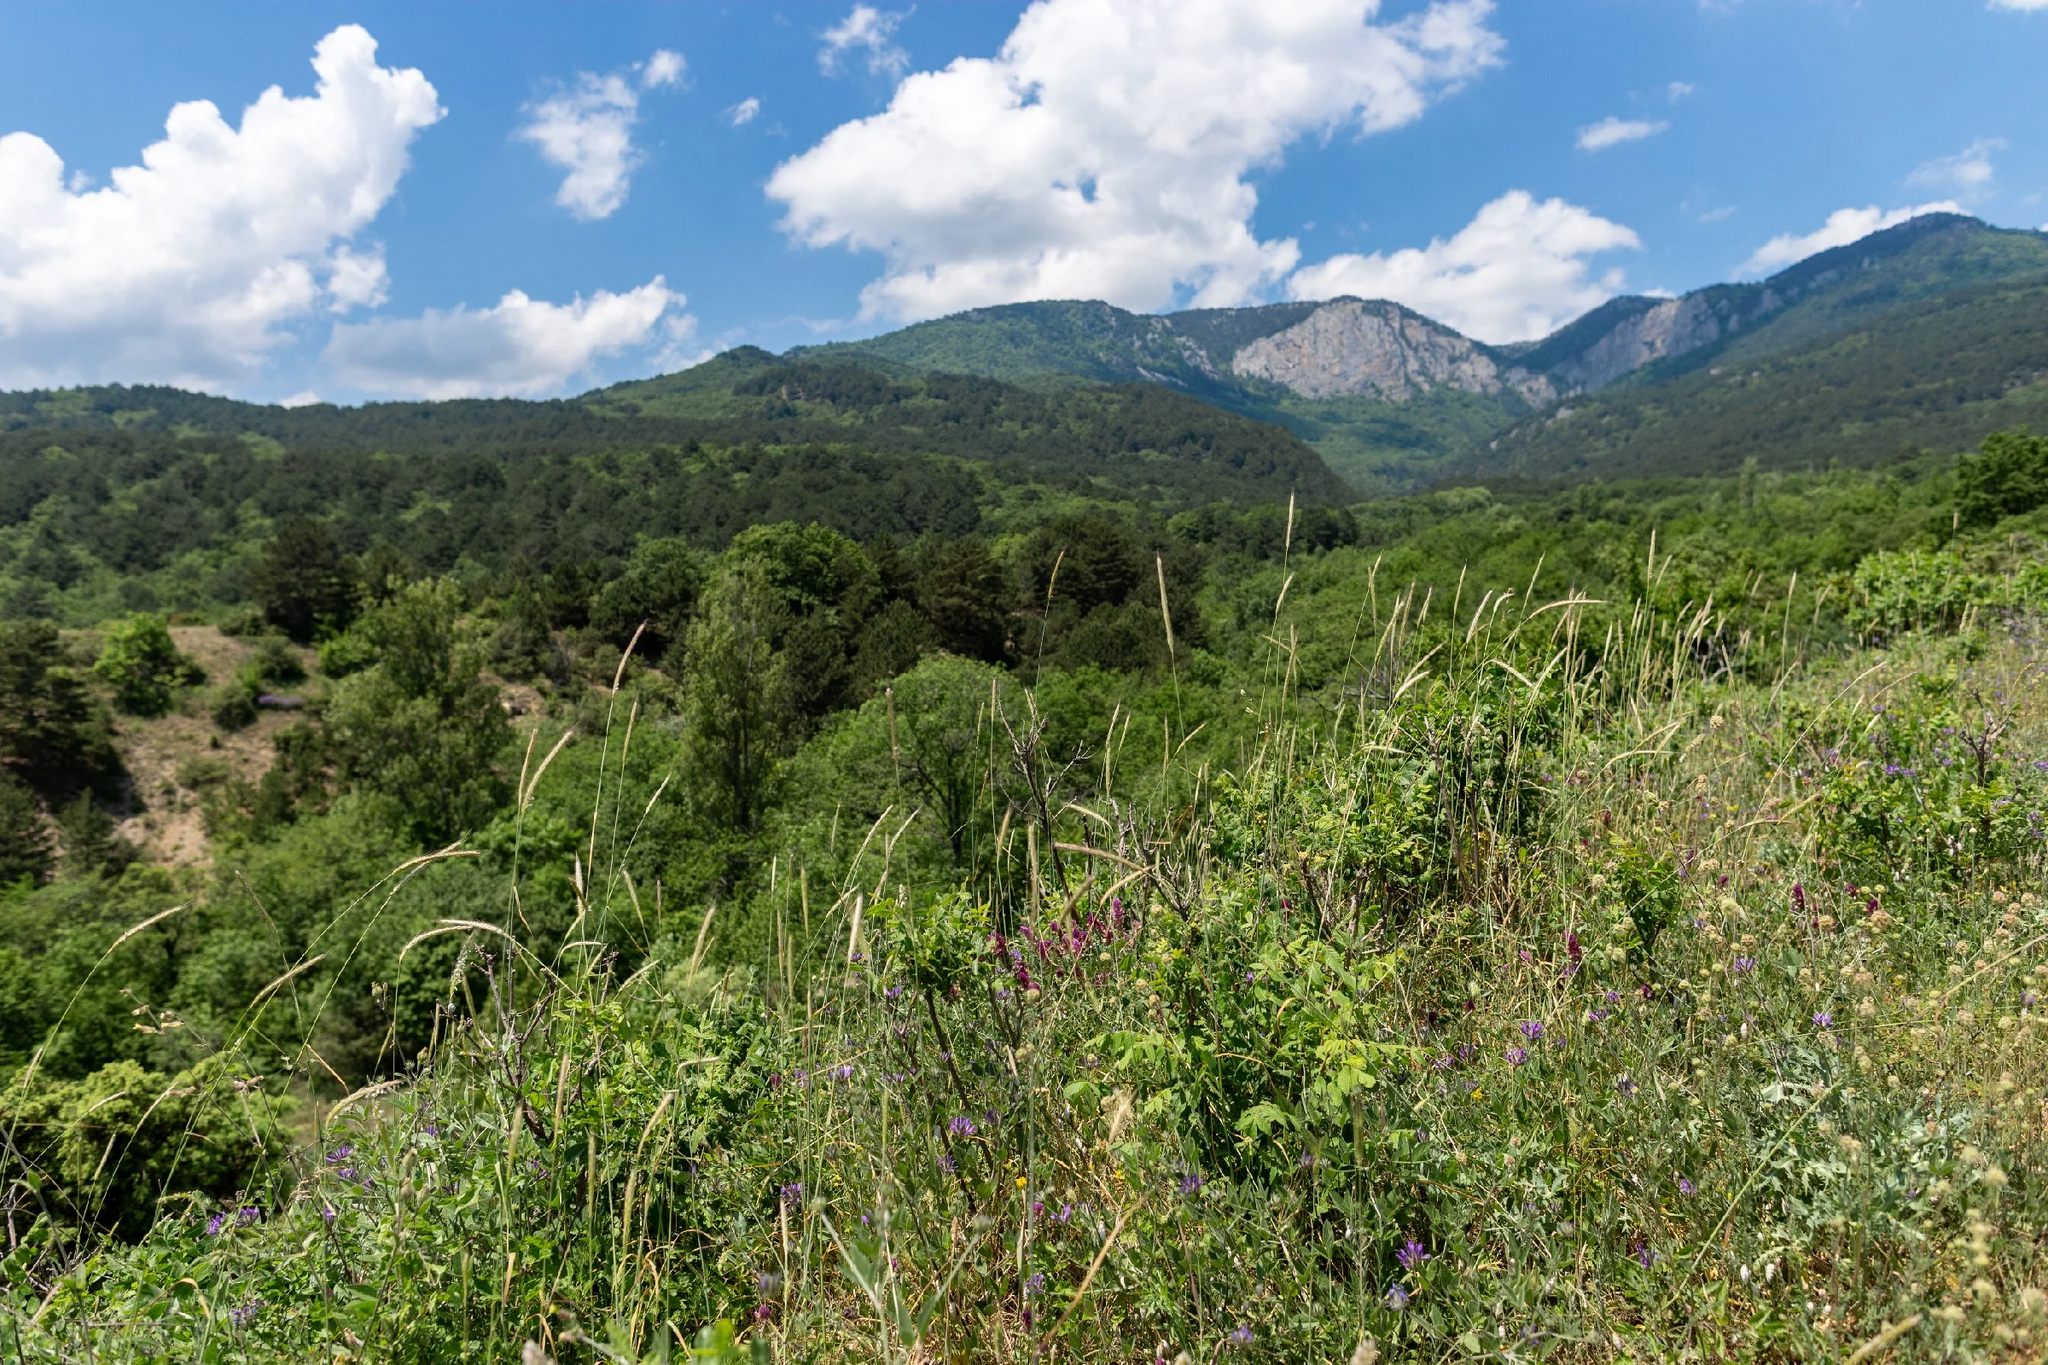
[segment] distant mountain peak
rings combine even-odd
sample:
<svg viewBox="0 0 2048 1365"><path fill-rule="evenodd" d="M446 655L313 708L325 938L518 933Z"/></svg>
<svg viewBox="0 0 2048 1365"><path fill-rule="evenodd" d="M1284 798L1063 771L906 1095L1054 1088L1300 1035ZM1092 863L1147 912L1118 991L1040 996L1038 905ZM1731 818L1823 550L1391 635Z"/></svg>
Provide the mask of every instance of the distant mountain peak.
<svg viewBox="0 0 2048 1365"><path fill-rule="evenodd" d="M1345 297L1324 302L1294 325L1248 343L1227 360L1233 372L1279 384L1297 395L1312 399L1366 395L1397 403L1409 401L1441 385L1485 396L1511 391L1530 403L1548 402L1555 395L1547 379L1501 361L1484 346L1397 303Z"/></svg>

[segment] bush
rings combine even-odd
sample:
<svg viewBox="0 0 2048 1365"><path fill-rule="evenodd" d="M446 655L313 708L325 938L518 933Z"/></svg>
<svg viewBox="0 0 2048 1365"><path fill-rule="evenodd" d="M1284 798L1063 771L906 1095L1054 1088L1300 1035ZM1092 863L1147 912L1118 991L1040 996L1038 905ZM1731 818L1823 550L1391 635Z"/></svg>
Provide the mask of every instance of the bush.
<svg viewBox="0 0 2048 1365"><path fill-rule="evenodd" d="M220 730L232 733L246 728L256 722L258 711L247 686L238 682L214 690L209 700L209 714L212 721Z"/></svg>
<svg viewBox="0 0 2048 1365"><path fill-rule="evenodd" d="M160 716L170 709L180 688L205 681L203 671L178 651L162 618L140 613L109 627L93 671L111 685L118 708L141 717Z"/></svg>

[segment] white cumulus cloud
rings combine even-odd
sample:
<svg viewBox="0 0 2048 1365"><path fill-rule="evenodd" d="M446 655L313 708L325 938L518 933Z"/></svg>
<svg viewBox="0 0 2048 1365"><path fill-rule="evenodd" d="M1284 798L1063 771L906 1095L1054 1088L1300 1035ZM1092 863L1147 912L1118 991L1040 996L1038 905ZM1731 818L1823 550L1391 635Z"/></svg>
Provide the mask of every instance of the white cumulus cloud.
<svg viewBox="0 0 2048 1365"><path fill-rule="evenodd" d="M1965 199L1980 198L1990 192L1996 173L1991 154L2007 146L2002 138L1977 139L1958 153L1931 159L1916 167L1906 178L1905 183L1925 188L1946 189Z"/></svg>
<svg viewBox="0 0 2048 1365"><path fill-rule="evenodd" d="M1610 117L1580 129L1575 145L1583 151L1600 151L1622 144L1654 137L1668 130L1668 121L1626 120Z"/></svg>
<svg viewBox="0 0 2048 1365"><path fill-rule="evenodd" d="M820 35L823 44L818 55L819 67L827 76L836 74L844 57L854 50L865 50L868 70L873 73L900 76L909 66L909 54L892 40L896 31L909 12L886 12L867 4L856 4L844 20Z"/></svg>
<svg viewBox="0 0 2048 1365"><path fill-rule="evenodd" d="M336 325L323 357L343 382L364 391L433 399L487 396L536 396L554 393L590 369L596 360L659 339L661 323L668 319L673 334L687 329L687 319L670 315L686 302L658 276L647 284L617 295L603 290L563 305L537 301L514 289L491 308L427 310L421 317Z"/></svg>
<svg viewBox="0 0 2048 1365"><path fill-rule="evenodd" d="M531 120L517 131L520 137L535 144L544 160L568 172L555 196L556 203L584 221L600 220L619 210L628 195L632 174L644 161L644 153L633 143L633 130L639 119L639 101L643 91L680 83L685 65L681 54L660 50L628 75L579 73L573 87L530 108Z"/></svg>
<svg viewBox="0 0 2048 1365"><path fill-rule="evenodd" d="M724 117L731 127L738 128L752 121L760 113L761 101L756 97L749 97L724 110Z"/></svg>
<svg viewBox="0 0 2048 1365"><path fill-rule="evenodd" d="M36 386L112 380L225 387L252 374L289 335L279 329L326 306L339 309L380 301L386 285L381 248L350 245L392 196L416 134L443 116L435 90L418 70L379 67L371 34L348 24L329 33L315 46L315 94L296 98L268 88L231 127L210 100L177 103L167 117L164 139L145 148L139 165L114 168L104 189L86 190L44 139L22 131L0 137L0 385Z"/></svg>
<svg viewBox="0 0 2048 1365"><path fill-rule="evenodd" d="M886 260L885 273L862 292L863 315L912 320L989 303L1048 298L1098 298L1139 310L1167 306L1185 290L1202 306L1244 304L1292 270L1300 255L1293 239L1259 240L1250 226L1258 196L1246 179L1305 133L1350 127L1369 134L1411 123L1439 95L1498 62L1503 42L1487 25L1491 0L1442 0L1393 24L1375 23L1376 0L1039 0L1025 12L995 58L968 58L903 79L886 111L842 126L774 172L767 193L787 207L783 228L803 245L878 251Z"/></svg>
<svg viewBox="0 0 2048 1365"><path fill-rule="evenodd" d="M643 87L648 89L681 84L686 67L685 60L681 54L670 50L658 49L641 68L641 79Z"/></svg>
<svg viewBox="0 0 2048 1365"><path fill-rule="evenodd" d="M1770 239L1735 269L1738 277L1754 278L1769 274L1825 250L1849 244L1871 234L1928 213L1961 211L1960 205L1952 201L1941 201L1887 211L1876 206L1845 208L1833 212L1819 229L1807 234L1783 234Z"/></svg>
<svg viewBox="0 0 2048 1365"><path fill-rule="evenodd" d="M1399 302L1481 341L1498 344L1539 338L1618 293L1623 281L1618 269L1593 276L1588 257L1642 245L1635 231L1558 198L1541 201L1516 189L1483 206L1472 222L1448 239L1434 239L1425 247L1369 255L1345 254L1295 272L1287 282L1290 296L1309 301L1347 295Z"/></svg>

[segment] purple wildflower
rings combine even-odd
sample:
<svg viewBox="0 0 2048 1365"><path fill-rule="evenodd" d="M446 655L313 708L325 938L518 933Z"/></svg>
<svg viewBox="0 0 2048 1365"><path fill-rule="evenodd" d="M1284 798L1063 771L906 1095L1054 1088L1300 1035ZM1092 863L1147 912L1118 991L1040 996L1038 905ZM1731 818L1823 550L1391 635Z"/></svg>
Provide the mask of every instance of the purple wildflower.
<svg viewBox="0 0 2048 1365"><path fill-rule="evenodd" d="M941 1153L938 1157L938 1163L942 1171L949 1175L957 1173L957 1163L951 1155L946 1153Z"/></svg>
<svg viewBox="0 0 2048 1365"><path fill-rule="evenodd" d="M1624 1097L1630 1097L1637 1093L1638 1085L1628 1076L1624 1075L1616 1078L1615 1083L1615 1090Z"/></svg>
<svg viewBox="0 0 2048 1365"><path fill-rule="evenodd" d="M782 1185L780 1191L780 1199L783 1204L791 1206L800 1205L803 1200L804 1190L803 1183L799 1181Z"/></svg>
<svg viewBox="0 0 2048 1365"><path fill-rule="evenodd" d="M1828 1012L1820 1011L1813 1014L1813 1021L1816 1026L1822 1029L1829 1029L1832 1025L1832 1016Z"/></svg>
<svg viewBox="0 0 2048 1365"><path fill-rule="evenodd" d="M1424 1262L1432 1258L1419 1241L1410 1237L1396 1254L1396 1259L1405 1270L1413 1271Z"/></svg>
<svg viewBox="0 0 2048 1365"><path fill-rule="evenodd" d="M1385 1299L1389 1307L1394 1311L1399 1312L1405 1309L1411 1298L1410 1292L1403 1285L1396 1283L1386 1292Z"/></svg>
<svg viewBox="0 0 2048 1365"><path fill-rule="evenodd" d="M220 1212L209 1219L206 1225L206 1233L210 1236L218 1236L222 1231L228 1216L225 1212Z"/></svg>
<svg viewBox="0 0 2048 1365"><path fill-rule="evenodd" d="M258 1302L231 1309L229 1315L232 1326L237 1329L246 1328L256 1319L262 1305Z"/></svg>
<svg viewBox="0 0 2048 1365"><path fill-rule="evenodd" d="M1657 1252L1649 1247L1647 1243L1639 1243L1635 1252L1637 1260L1647 1270L1658 1258Z"/></svg>
<svg viewBox="0 0 2048 1365"><path fill-rule="evenodd" d="M977 1128L971 1119L963 1114L955 1117L949 1123L949 1131L956 1136L972 1136L977 1132Z"/></svg>
<svg viewBox="0 0 2048 1365"><path fill-rule="evenodd" d="M1526 1020L1520 1026L1520 1031L1524 1038L1532 1042L1540 1040L1544 1035L1544 1025L1537 1020Z"/></svg>
<svg viewBox="0 0 2048 1365"><path fill-rule="evenodd" d="M1184 1196L1191 1196L1199 1191L1204 1183L1198 1173L1190 1172L1180 1177L1176 1184L1177 1192Z"/></svg>
<svg viewBox="0 0 2048 1365"><path fill-rule="evenodd" d="M249 1227L262 1220L262 1211L259 1207L251 1206L243 1206L237 1210L236 1221L238 1227Z"/></svg>
<svg viewBox="0 0 2048 1365"><path fill-rule="evenodd" d="M325 1159L331 1164L337 1164L350 1158L354 1152L353 1146L349 1144L343 1144L331 1150Z"/></svg>
<svg viewBox="0 0 2048 1365"><path fill-rule="evenodd" d="M1034 1274L1025 1281L1024 1292L1027 1297L1036 1297L1044 1292L1046 1285L1046 1276L1040 1272Z"/></svg>
<svg viewBox="0 0 2048 1365"><path fill-rule="evenodd" d="M331 1229L337 1217L337 1212L332 1205L323 1203L321 1216L326 1225Z"/></svg>
<svg viewBox="0 0 2048 1365"><path fill-rule="evenodd" d="M1681 1177L1678 1183L1679 1192L1683 1195L1689 1197L1696 1193L1697 1186L1688 1178Z"/></svg>
<svg viewBox="0 0 2048 1365"><path fill-rule="evenodd" d="M1511 1065L1519 1067L1525 1064L1529 1058L1529 1054L1526 1049L1519 1047L1509 1047L1505 1053L1505 1058Z"/></svg>
<svg viewBox="0 0 2048 1365"><path fill-rule="evenodd" d="M1755 969L1756 963L1754 957L1744 957L1735 958L1731 964L1731 971L1738 974L1747 973Z"/></svg>

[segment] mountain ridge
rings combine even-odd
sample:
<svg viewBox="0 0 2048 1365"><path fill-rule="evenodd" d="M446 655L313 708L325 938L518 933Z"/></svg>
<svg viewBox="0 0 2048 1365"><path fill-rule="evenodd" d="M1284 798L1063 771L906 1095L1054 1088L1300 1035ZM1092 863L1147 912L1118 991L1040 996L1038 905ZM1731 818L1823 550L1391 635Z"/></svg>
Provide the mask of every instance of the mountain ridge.
<svg viewBox="0 0 2048 1365"><path fill-rule="evenodd" d="M1403 491L1473 465L1488 443L1542 411L1612 387L1659 383L1691 373L1725 354L1753 358L1822 341L1895 309L1963 287L2048 273L2048 233L1993 227L1965 214L1928 214L1807 258L1761 281L1712 284L1675 297L1620 295L1536 342L1489 346L1397 303L1354 298L1139 316L1098 301L1048 301L969 310L860 341L794 348L790 356L988 374L1025 385L1140 381L1166 384L1242 413L1291 427L1362 493Z"/></svg>

